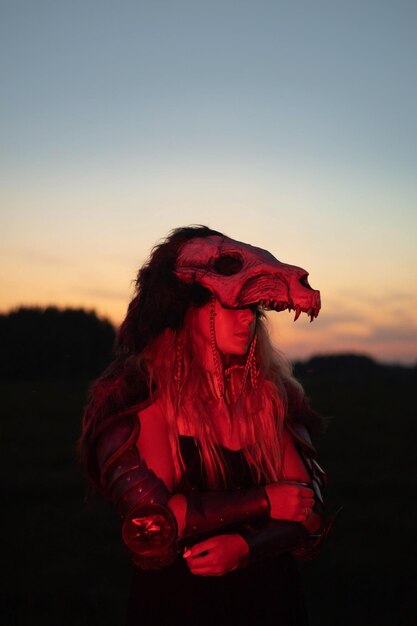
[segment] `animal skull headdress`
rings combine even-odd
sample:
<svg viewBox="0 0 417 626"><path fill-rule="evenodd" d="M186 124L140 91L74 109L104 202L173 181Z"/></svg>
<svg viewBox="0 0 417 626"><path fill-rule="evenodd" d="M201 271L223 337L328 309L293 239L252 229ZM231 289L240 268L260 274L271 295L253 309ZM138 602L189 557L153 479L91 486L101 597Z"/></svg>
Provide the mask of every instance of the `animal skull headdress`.
<svg viewBox="0 0 417 626"><path fill-rule="evenodd" d="M309 287L308 273L302 268L281 262L266 250L237 241L224 236L213 235L206 237L198 237L191 239L181 247L177 260L175 273L179 279L187 283L198 283L210 290L225 308L240 308L252 305L257 305L268 310L282 311L287 309L295 311L294 322L303 311L309 316L311 322L318 315L320 308L320 292Z"/></svg>

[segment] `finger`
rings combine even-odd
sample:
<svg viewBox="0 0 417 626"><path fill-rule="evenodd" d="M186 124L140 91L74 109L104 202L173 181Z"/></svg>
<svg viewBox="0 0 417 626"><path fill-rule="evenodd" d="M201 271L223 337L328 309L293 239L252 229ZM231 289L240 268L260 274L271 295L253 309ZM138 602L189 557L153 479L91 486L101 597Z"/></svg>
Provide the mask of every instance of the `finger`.
<svg viewBox="0 0 417 626"><path fill-rule="evenodd" d="M182 557L187 559L191 554L191 547L187 545L184 546Z"/></svg>
<svg viewBox="0 0 417 626"><path fill-rule="evenodd" d="M192 574L199 575L208 576L219 575L223 570L222 566L218 563L210 559L202 560L204 559L198 560L187 561L187 564Z"/></svg>
<svg viewBox="0 0 417 626"><path fill-rule="evenodd" d="M207 564L203 559L195 559L191 560L188 560L187 563L190 571L194 574L211 574L216 569L216 565L209 560L208 560Z"/></svg>
<svg viewBox="0 0 417 626"><path fill-rule="evenodd" d="M193 575L203 576L207 577L208 576L220 576L224 573L210 568L205 568L207 569L202 569L197 571L191 570L190 570Z"/></svg>
<svg viewBox="0 0 417 626"><path fill-rule="evenodd" d="M206 540L196 544L184 552L183 557L186 558L194 558L209 550L212 546L212 541L210 540Z"/></svg>
<svg viewBox="0 0 417 626"><path fill-rule="evenodd" d="M191 550L187 550L183 555L183 558L188 559L195 560L200 558L205 557L209 554L209 550L201 550L197 552L197 551L192 552Z"/></svg>
<svg viewBox="0 0 417 626"><path fill-rule="evenodd" d="M272 483L270 484L281 485L287 485L299 487L309 487L309 483L303 482L304 481L287 480L283 480L276 483Z"/></svg>
<svg viewBox="0 0 417 626"><path fill-rule="evenodd" d="M303 496L300 500L300 505L303 507L308 507L312 508L313 507L315 502L314 499L315 498L305 498Z"/></svg>

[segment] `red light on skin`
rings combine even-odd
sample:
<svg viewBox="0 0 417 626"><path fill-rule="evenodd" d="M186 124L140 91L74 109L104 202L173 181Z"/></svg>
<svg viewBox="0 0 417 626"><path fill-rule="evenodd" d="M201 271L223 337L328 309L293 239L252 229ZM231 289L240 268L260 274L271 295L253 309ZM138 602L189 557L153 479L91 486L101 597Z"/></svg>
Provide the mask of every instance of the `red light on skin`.
<svg viewBox="0 0 417 626"><path fill-rule="evenodd" d="M218 300L215 300L214 307L214 328L216 344L219 352L225 355L237 355L244 356L247 352L255 332L256 320L256 315L253 309L249 307L233 309L227 309L222 306ZM193 318L195 331L200 340L204 340L205 346L210 345L210 314L211 302L195 310Z"/></svg>
<svg viewBox="0 0 417 626"><path fill-rule="evenodd" d="M183 555L191 572L196 575L205 576L221 576L238 568L243 558L248 554L249 550L247 542L238 534L221 534L201 542L186 550Z"/></svg>

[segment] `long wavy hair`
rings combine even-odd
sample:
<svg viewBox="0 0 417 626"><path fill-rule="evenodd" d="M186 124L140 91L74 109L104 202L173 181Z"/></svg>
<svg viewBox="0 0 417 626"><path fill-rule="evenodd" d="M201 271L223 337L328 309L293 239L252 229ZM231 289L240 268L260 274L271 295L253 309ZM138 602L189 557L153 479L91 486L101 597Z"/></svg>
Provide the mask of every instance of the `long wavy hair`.
<svg viewBox="0 0 417 626"><path fill-rule="evenodd" d="M180 247L191 238L223 234L201 225L175 229L153 249L147 262L138 272L135 295L117 335L114 360L100 378L91 385L78 446L85 474L90 484L101 492L99 469L94 455L95 443L99 434L118 418L130 413L136 420L138 411L145 402L161 401L166 417L177 484L184 468L179 446L178 420L179 414L198 443L202 463L209 486L218 487L227 485L227 472L217 431L211 415L226 401L217 396L195 346L190 317L195 309L209 303L212 293L198 284L184 284L173 274ZM243 453L257 481L275 482L282 477L282 433L286 420L302 421L313 432L319 431L323 423L321 416L312 410L301 386L293 376L290 363L271 343L263 312L257 309L255 358L256 382L248 376L240 394L232 394L227 408L232 418L237 420L241 440L249 444L243 448ZM230 371L230 385L240 388L245 367L245 356Z"/></svg>

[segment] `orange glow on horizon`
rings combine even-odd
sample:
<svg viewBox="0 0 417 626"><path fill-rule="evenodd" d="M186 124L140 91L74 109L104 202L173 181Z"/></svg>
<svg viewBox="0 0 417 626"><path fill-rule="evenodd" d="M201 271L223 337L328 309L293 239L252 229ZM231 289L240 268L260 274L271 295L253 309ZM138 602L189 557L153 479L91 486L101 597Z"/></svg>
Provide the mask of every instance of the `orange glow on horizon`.
<svg viewBox="0 0 417 626"><path fill-rule="evenodd" d="M413 364L417 363L417 335L408 338L405 328L404 337L395 338L394 329L390 337L389 326L379 326L391 320L391 315L384 316L382 312L376 313L374 317L368 316L362 321L338 321L337 311L328 312L322 311L317 319L312 324L304 314L294 323L294 311L290 315L287 311L280 313L267 313L271 337L275 344L292 360L303 360L319 354L342 353L355 353L364 354L381 361ZM84 300L63 298L52 301L46 298L42 301L29 301L21 305L3 306L1 312L5 313L20 306L39 307L56 306L60 308L81 308L88 311L95 311L99 317L108 319L116 328L120 325L126 314L129 298L113 302L99 301L93 298ZM381 327L385 328L386 336L378 338L376 330ZM401 320L401 312L397 312L397 320Z"/></svg>

